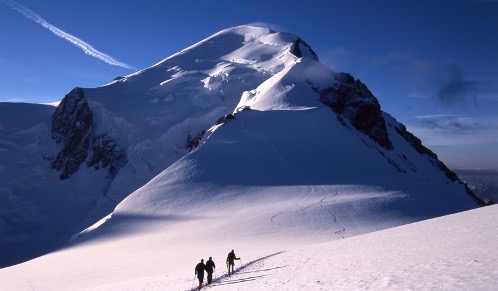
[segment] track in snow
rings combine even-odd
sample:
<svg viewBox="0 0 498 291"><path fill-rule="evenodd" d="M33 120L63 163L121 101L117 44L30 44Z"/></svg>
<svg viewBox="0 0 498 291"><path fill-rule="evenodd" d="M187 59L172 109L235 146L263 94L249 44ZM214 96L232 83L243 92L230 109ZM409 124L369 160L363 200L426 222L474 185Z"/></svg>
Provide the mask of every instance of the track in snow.
<svg viewBox="0 0 498 291"><path fill-rule="evenodd" d="M332 224L336 225L339 229L340 230L334 232L334 233L342 238L346 238L345 237L342 233L346 232L346 228L342 225L338 223L338 220L335 214L328 208L322 205L322 204L325 200L333 198L339 195L337 191L334 195L323 198L319 201L316 203L307 206L299 210L295 211L287 212L283 212L276 214L271 217L271 222L275 225L282 227L289 227L289 226L281 224L277 222L276 223L276 218L280 216L297 214L300 213L304 212L313 207L318 206L328 212L332 217Z"/></svg>
<svg viewBox="0 0 498 291"><path fill-rule="evenodd" d="M207 289L218 286L225 285L235 284L253 281L268 276L268 274L264 275L252 275L244 277L240 275L242 275L251 273L264 272L270 271L275 269L287 267L285 266L269 269L258 270L246 272L240 272L254 265L271 257L272 257L280 254L284 252L278 252L262 257L261 257L244 264L240 260L240 267L236 268L234 273L231 278L226 271L220 276L216 276L216 271L214 274L212 284L208 285L204 283L203 285L203 289ZM198 290L196 286L187 290L191 291ZM195 279L194 286L199 282Z"/></svg>

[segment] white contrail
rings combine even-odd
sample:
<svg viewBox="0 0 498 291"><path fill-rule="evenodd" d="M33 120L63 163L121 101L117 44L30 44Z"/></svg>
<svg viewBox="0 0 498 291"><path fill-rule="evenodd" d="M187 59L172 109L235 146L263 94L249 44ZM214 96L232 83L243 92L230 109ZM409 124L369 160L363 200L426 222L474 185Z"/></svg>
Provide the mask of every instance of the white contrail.
<svg viewBox="0 0 498 291"><path fill-rule="evenodd" d="M83 50L86 54L96 58L108 64L116 66L123 67L129 69L134 69L133 67L127 64L120 62L116 60L110 56L95 49L91 45L80 39L70 34L65 32L58 28L52 25L34 12L22 5L11 0L0 0L9 6L29 19L34 21L50 31L57 36L66 40L67 41Z"/></svg>

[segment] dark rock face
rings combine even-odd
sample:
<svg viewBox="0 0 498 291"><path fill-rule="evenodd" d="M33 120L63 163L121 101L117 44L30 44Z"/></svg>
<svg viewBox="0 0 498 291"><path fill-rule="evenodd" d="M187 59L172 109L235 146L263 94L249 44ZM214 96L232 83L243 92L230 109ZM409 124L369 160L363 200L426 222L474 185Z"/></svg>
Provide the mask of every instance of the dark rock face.
<svg viewBox="0 0 498 291"><path fill-rule="evenodd" d="M385 121L378 101L363 83L346 73L339 73L334 77L338 83L331 87L322 89L312 88L319 93L321 102L331 108L342 122L343 118L348 119L355 128L369 137L387 150L392 150L393 146L388 134ZM422 144L421 140L408 131L403 124L399 124L395 129L399 135L403 137L417 152L428 157L429 162L442 171L447 178L453 182L457 181L463 184L455 173L450 170L444 163L439 160L436 154ZM485 202L474 194L471 189L464 185L466 192L475 200L478 205L486 205ZM406 172L401 168L392 160L387 160L401 172Z"/></svg>
<svg viewBox="0 0 498 291"><path fill-rule="evenodd" d="M419 139L406 129L406 128L403 124L399 124L401 125L395 129L407 142L411 144L416 151L422 154L425 154L435 159L437 159L437 155L434 153L429 149L422 145L422 143L420 139Z"/></svg>
<svg viewBox="0 0 498 291"><path fill-rule="evenodd" d="M62 172L60 176L61 180L68 178L76 172L81 164L86 160L91 140L91 134L94 124L93 115L84 96L82 88L75 88L68 94L65 97L56 109L52 117L52 137L57 143L62 145L62 149L52 162L52 168Z"/></svg>
<svg viewBox="0 0 498 291"><path fill-rule="evenodd" d="M453 182L457 181L462 184L463 184L468 195L471 196L478 205L483 206L487 205L485 201L480 198L465 184L460 180L456 173L452 171L442 162L438 158L436 154L422 144L421 140L408 131L403 124L399 124L399 127L395 128L398 134L404 138L418 153L428 156L429 160L432 164L443 172L449 180Z"/></svg>
<svg viewBox="0 0 498 291"><path fill-rule="evenodd" d="M434 165L440 169L451 181L455 181L459 180L458 176L448 168L445 164L438 160L438 158L436 154L422 144L421 140L416 137L406 129L406 128L403 124L399 124L401 125L395 129L401 137L402 136L409 144L411 144L414 149L421 154L425 154L431 158Z"/></svg>
<svg viewBox="0 0 498 291"><path fill-rule="evenodd" d="M115 177L121 167L125 165L127 160L126 151L122 148L120 146L116 140L115 140L106 133L103 133L96 136L92 141L92 154L90 158L87 162L87 167L94 167L95 171L101 168L107 168L111 178Z"/></svg>
<svg viewBox="0 0 498 291"><path fill-rule="evenodd" d="M339 82L333 86L322 89L316 89L320 96L320 102L328 106L337 114L339 118L345 118L350 121L353 126L358 130L368 136L384 148L389 150L393 147L388 135L385 121L382 115L381 107L378 101L363 83L355 79L350 75L346 73L338 73L335 78Z"/></svg>
<svg viewBox="0 0 498 291"><path fill-rule="evenodd" d="M299 38L295 41L294 41L291 47L291 53L297 57L300 58L304 55L303 54L302 50L305 49L309 51L312 57L315 61L319 61L319 59L317 55L307 43L300 38Z"/></svg>
<svg viewBox="0 0 498 291"><path fill-rule="evenodd" d="M206 131L204 130L203 130L195 136L193 138L189 133L187 139L186 148L190 150L188 151L192 151L195 149L200 145L200 141L201 141Z"/></svg>
<svg viewBox="0 0 498 291"><path fill-rule="evenodd" d="M51 134L54 141L62 146L61 150L52 160L51 167L56 170L61 172L60 177L61 180L67 179L77 172L80 166L90 157L87 163L87 167L94 167L96 170L100 168L107 168L112 179L126 162L126 154L124 149L120 147L118 141L109 136L106 133L96 134L93 114L84 95L84 91L80 88L75 88L68 94L65 97L56 109L52 117L52 129Z"/></svg>

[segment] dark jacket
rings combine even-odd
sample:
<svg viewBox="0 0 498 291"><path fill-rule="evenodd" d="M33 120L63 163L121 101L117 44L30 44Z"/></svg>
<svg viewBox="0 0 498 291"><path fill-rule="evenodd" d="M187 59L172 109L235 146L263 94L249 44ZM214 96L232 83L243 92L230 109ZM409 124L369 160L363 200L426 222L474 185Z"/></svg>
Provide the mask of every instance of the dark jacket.
<svg viewBox="0 0 498 291"><path fill-rule="evenodd" d="M235 251L232 251L228 254L227 259L227 263L232 264L234 264L234 260L240 260L240 258L237 258L234 252Z"/></svg>
<svg viewBox="0 0 498 291"><path fill-rule="evenodd" d="M197 277L203 277L204 273L205 268L206 270L206 265L203 263L201 262L197 264L195 268L195 274L199 276Z"/></svg>
<svg viewBox="0 0 498 291"><path fill-rule="evenodd" d="M206 263L205 268L206 272L209 274L213 273L214 269L215 268L216 268L214 261L210 260L209 259Z"/></svg>

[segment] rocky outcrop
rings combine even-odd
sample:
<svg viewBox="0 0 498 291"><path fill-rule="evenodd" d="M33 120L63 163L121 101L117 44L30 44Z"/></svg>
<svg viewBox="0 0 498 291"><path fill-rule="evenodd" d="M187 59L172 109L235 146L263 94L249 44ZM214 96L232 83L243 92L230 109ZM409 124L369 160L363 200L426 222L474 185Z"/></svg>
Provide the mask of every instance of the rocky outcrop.
<svg viewBox="0 0 498 291"><path fill-rule="evenodd" d="M311 56L315 61L319 61L319 59L317 55L307 43L300 38L297 39L297 40L293 42L290 49L291 53L300 59L303 55L303 49L309 51L309 52Z"/></svg>
<svg viewBox="0 0 498 291"><path fill-rule="evenodd" d="M319 101L328 106L337 114L340 119L344 118L350 121L355 128L369 137L384 148L389 150L393 148L392 143L389 138L385 121L383 117L380 105L378 101L363 83L353 78L350 74L344 73L338 73L335 77L337 83L330 87L322 89L315 89L319 94L320 98Z"/></svg>
<svg viewBox="0 0 498 291"><path fill-rule="evenodd" d="M111 137L106 133L101 133L96 136L92 141L91 151L92 153L90 157L87 162L87 167L92 167L96 170L103 168L108 168L109 176L112 178L117 174L120 168L126 164L127 158L125 149L121 147L117 140L116 140Z"/></svg>
<svg viewBox="0 0 498 291"><path fill-rule="evenodd" d="M84 96L82 88L75 88L68 94L64 98L56 109L52 117L52 129L51 134L56 143L62 146L61 150L57 155L52 162L52 168L61 172L60 179L63 180L68 178L75 173L86 159L88 155L94 123L93 119L93 115Z"/></svg>
<svg viewBox="0 0 498 291"><path fill-rule="evenodd" d="M418 153L426 155L431 158L432 163L442 171L451 181L455 181L459 180L458 176L448 168L445 164L438 160L438 158L436 154L422 144L421 140L408 131L403 124L399 124L399 127L396 128L397 133L405 139Z"/></svg>
<svg viewBox="0 0 498 291"><path fill-rule="evenodd" d="M190 133L189 133L187 137L186 148L190 150L188 151L192 151L195 149L199 146L202 139L206 132L207 131L203 130L202 131L193 137L192 137Z"/></svg>
<svg viewBox="0 0 498 291"><path fill-rule="evenodd" d="M430 162L436 167L441 170L450 181L454 182L458 181L460 183L464 185L465 190L469 196L471 196L478 205L483 206L488 205L484 200L479 197L464 183L460 180L456 173L450 170L443 162L439 160L436 154L422 144L421 140L411 133L406 128L403 124L398 124L400 125L395 128L397 133L401 136L419 153L428 157Z"/></svg>
<svg viewBox="0 0 498 291"><path fill-rule="evenodd" d="M64 98L56 109L52 117L52 124L51 135L53 140L62 147L56 156L52 159L51 166L53 169L59 171L61 180L67 179L77 172L80 167L86 160L87 167L92 167L97 170L101 168L107 168L109 173L109 177L113 178L121 167L126 163L126 153L117 140L106 133L96 133L96 127L93 114L84 95L84 91L80 88L75 88L68 94Z"/></svg>

